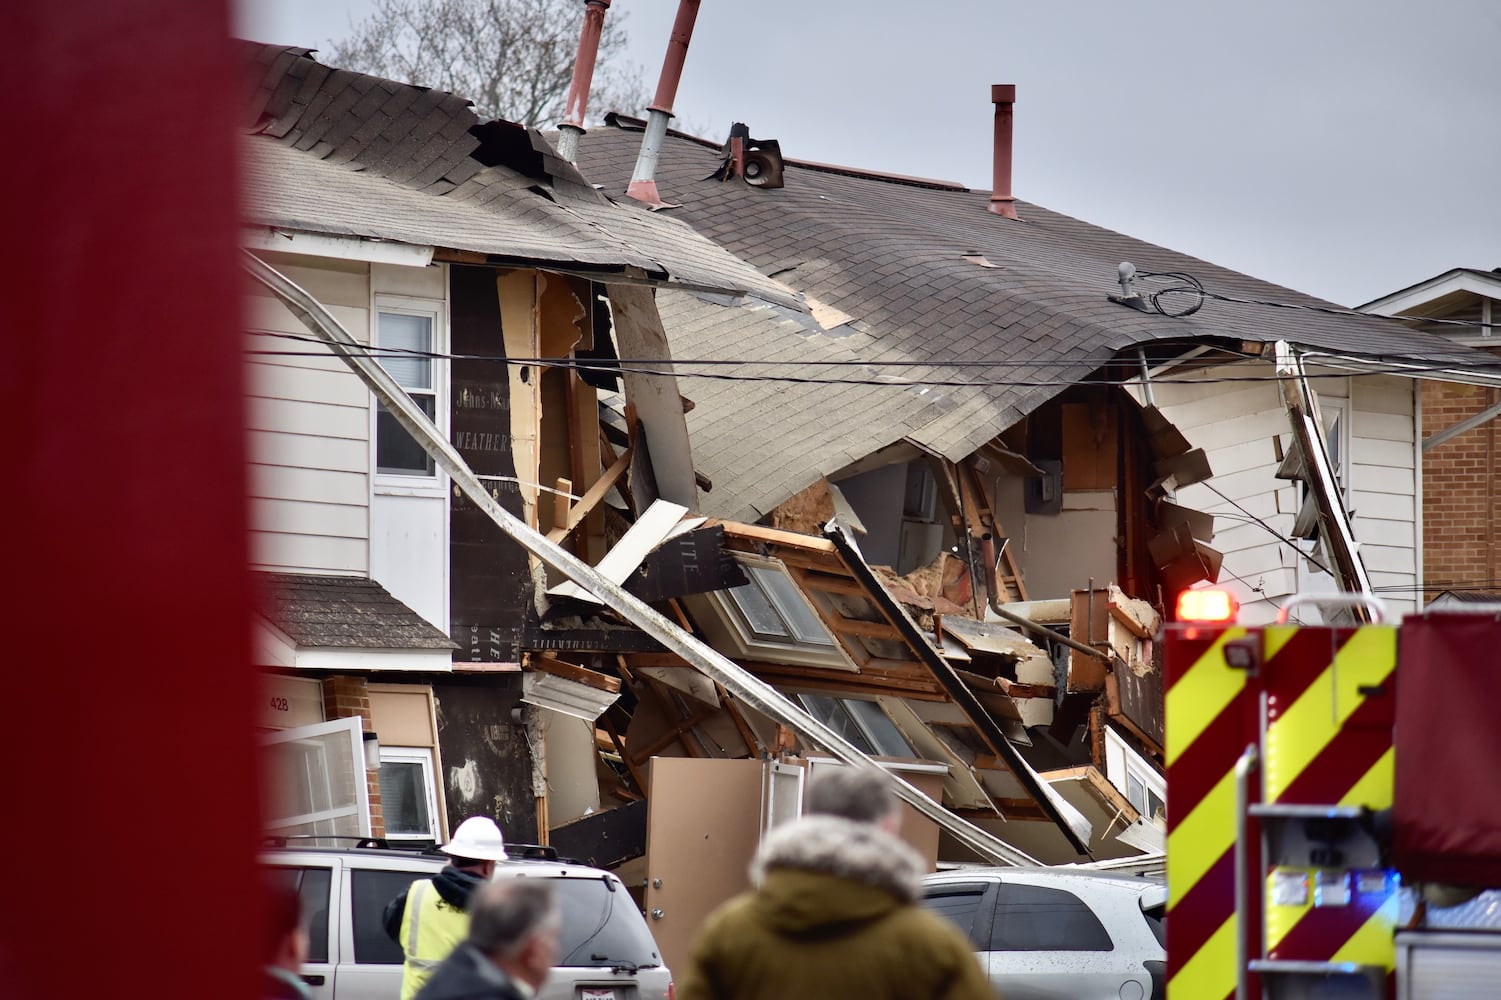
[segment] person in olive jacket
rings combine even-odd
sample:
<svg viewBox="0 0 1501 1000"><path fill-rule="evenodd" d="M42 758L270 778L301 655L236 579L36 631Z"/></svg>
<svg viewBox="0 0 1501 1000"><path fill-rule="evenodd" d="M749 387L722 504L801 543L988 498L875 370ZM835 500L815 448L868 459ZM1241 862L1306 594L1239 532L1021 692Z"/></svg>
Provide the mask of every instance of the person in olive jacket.
<svg viewBox="0 0 1501 1000"><path fill-rule="evenodd" d="M765 840L749 871L754 889L727 902L710 916L697 939L677 993L679 1000L767 1000L793 998L877 1000L920 997L941 1000L996 1000L967 938L947 920L918 906L924 867L918 855L894 835L899 819L898 804L883 775L872 768L841 767L820 773L808 786L805 815L774 830Z"/></svg>

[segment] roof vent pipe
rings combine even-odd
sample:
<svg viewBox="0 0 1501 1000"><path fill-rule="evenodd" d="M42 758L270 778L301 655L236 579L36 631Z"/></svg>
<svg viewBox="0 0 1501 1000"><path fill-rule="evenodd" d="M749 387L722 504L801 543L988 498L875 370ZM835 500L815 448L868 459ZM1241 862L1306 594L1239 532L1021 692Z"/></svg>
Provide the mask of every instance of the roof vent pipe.
<svg viewBox="0 0 1501 1000"><path fill-rule="evenodd" d="M680 0L661 74L653 102L648 108L648 119L637 163L627 191L627 196L644 203L653 209L676 207L663 202L658 193L654 178L655 169L669 120L673 117L672 106L680 79L699 6L700 0Z"/></svg>
<svg viewBox="0 0 1501 1000"><path fill-rule="evenodd" d="M993 170L992 192L988 207L989 212L1011 219L1018 219L1012 194L1013 109L1016 93L1016 85L998 84L991 87L991 98L995 108Z"/></svg>
<svg viewBox="0 0 1501 1000"><path fill-rule="evenodd" d="M571 163L576 163L579 138L584 132L583 124L605 16L612 0L584 0L584 18L571 81L566 100L564 120L559 123L558 154Z"/></svg>

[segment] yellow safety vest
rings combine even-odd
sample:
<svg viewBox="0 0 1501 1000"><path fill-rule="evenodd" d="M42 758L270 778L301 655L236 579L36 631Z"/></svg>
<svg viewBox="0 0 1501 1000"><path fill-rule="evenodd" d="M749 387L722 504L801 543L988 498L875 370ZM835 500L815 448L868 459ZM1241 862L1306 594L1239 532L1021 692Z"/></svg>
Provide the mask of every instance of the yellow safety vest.
<svg viewBox="0 0 1501 1000"><path fill-rule="evenodd" d="M401 924L400 937L405 957L400 1000L412 1000L436 968L467 936L470 921L469 914L444 901L429 879L414 881L409 890Z"/></svg>

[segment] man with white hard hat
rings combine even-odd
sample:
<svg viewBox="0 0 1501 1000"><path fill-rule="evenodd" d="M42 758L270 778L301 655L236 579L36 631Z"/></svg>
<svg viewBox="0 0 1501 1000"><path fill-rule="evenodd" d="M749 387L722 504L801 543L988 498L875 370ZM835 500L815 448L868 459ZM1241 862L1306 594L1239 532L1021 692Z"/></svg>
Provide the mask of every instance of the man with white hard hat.
<svg viewBox="0 0 1501 1000"><path fill-rule="evenodd" d="M401 945L405 957L400 1000L411 1000L435 969L469 933L469 902L473 892L492 878L497 862L507 859L502 833L494 821L485 816L474 816L460 824L450 841L438 849L453 859L435 877L415 880L406 891L387 904L383 916L385 932Z"/></svg>

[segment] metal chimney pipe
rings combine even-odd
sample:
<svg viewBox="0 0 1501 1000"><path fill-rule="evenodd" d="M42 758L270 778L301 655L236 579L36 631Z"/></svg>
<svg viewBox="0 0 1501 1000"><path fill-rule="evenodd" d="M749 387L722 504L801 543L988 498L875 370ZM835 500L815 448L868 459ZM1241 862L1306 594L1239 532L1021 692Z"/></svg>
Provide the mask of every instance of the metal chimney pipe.
<svg viewBox="0 0 1501 1000"><path fill-rule="evenodd" d="M584 16L578 50L565 106L564 120L559 124L560 132L557 147L559 154L570 163L576 163L579 138L584 132L583 124L605 16L612 0L584 0Z"/></svg>
<svg viewBox="0 0 1501 1000"><path fill-rule="evenodd" d="M669 121L673 116L672 108L701 0L680 0L667 51L653 103L648 107L648 119L637 163L627 191L628 196L653 208L675 207L662 202L655 183L654 173Z"/></svg>
<svg viewBox="0 0 1501 1000"><path fill-rule="evenodd" d="M1013 110L1016 94L1016 85L996 84L991 87L992 101L995 107L993 170L993 188L988 207L989 212L1014 220L1018 218L1012 194Z"/></svg>

